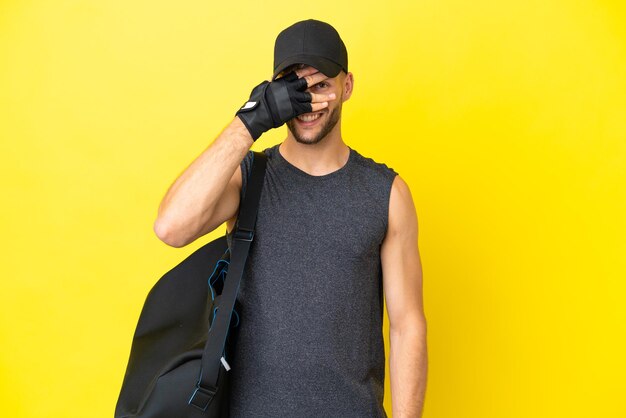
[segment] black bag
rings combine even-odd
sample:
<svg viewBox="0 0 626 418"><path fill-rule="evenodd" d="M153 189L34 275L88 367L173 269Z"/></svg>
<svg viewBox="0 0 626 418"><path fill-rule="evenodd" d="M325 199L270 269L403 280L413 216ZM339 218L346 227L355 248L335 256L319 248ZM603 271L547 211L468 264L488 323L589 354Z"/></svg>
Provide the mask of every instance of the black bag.
<svg viewBox="0 0 626 418"><path fill-rule="evenodd" d="M208 243L197 250L160 278L147 295L134 335L128 364L115 411L115 418L223 418L229 416L228 397L230 380L228 360L236 343L239 320L239 302L236 298L254 233L254 229L266 166L266 154L254 151L252 166L245 195L241 203L229 250L225 235Z"/></svg>

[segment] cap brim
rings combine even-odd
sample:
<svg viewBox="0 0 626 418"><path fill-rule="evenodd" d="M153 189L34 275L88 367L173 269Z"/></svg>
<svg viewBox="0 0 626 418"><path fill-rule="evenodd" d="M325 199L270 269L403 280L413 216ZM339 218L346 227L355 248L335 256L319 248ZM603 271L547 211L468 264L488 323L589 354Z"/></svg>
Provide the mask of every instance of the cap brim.
<svg viewBox="0 0 626 418"><path fill-rule="evenodd" d="M300 63L312 66L328 77L333 78L337 76L342 69L341 65L323 57L304 54L300 54L291 56L279 64L274 71L272 78L273 82L280 72L291 65Z"/></svg>

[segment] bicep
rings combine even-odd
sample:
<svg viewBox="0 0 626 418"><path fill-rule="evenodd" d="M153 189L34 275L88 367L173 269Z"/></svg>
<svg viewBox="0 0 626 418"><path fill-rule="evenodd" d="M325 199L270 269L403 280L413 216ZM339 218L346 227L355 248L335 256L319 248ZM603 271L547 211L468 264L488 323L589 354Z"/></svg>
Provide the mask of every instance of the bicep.
<svg viewBox="0 0 626 418"><path fill-rule="evenodd" d="M409 187L398 174L392 185L389 203L389 215L387 232L381 246L381 261L383 273L383 286L390 325L391 330L401 329L407 326L417 326L423 319L422 268L418 245L418 222L415 208Z"/></svg>

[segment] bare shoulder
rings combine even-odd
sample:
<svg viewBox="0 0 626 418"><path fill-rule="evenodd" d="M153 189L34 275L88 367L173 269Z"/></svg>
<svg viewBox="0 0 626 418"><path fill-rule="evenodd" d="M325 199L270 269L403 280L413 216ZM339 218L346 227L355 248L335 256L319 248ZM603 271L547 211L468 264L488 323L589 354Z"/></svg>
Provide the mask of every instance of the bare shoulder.
<svg viewBox="0 0 626 418"><path fill-rule="evenodd" d="M402 232L406 233L413 232L417 233L417 216L410 187L404 179L397 173L392 183L389 202L389 208L388 233L398 233Z"/></svg>

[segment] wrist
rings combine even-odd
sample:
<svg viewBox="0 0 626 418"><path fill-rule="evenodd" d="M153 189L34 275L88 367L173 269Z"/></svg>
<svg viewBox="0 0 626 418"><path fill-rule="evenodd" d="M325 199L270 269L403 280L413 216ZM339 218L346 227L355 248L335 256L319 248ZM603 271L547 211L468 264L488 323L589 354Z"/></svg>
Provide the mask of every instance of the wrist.
<svg viewBox="0 0 626 418"><path fill-rule="evenodd" d="M232 126L234 132L234 136L239 140L243 141L250 146L255 142L255 138L252 137L251 131L243 119L236 115L231 123L231 128Z"/></svg>

